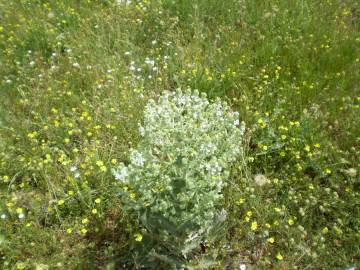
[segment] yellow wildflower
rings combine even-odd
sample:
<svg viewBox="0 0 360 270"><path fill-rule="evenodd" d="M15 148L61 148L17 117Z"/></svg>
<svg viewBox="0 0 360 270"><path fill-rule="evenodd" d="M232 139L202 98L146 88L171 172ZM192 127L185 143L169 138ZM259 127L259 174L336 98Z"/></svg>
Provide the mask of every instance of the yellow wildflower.
<svg viewBox="0 0 360 270"><path fill-rule="evenodd" d="M143 237L140 233L136 233L135 235L134 233L135 241L140 242L142 241Z"/></svg>
<svg viewBox="0 0 360 270"><path fill-rule="evenodd" d="M283 255L282 257L281 253L278 253L276 256L276 257L279 261L283 260Z"/></svg>
<svg viewBox="0 0 360 270"><path fill-rule="evenodd" d="M272 245L275 241L274 237L271 237L267 239L267 242L271 243Z"/></svg>
<svg viewBox="0 0 360 270"><path fill-rule="evenodd" d="M64 201L65 200L61 199L56 203L60 206L64 204Z"/></svg>
<svg viewBox="0 0 360 270"><path fill-rule="evenodd" d="M255 221L254 220L251 224L251 230L253 231L257 230L258 226L257 222Z"/></svg>
<svg viewBox="0 0 360 270"><path fill-rule="evenodd" d="M90 221L86 218L82 219L82 224L86 224Z"/></svg>

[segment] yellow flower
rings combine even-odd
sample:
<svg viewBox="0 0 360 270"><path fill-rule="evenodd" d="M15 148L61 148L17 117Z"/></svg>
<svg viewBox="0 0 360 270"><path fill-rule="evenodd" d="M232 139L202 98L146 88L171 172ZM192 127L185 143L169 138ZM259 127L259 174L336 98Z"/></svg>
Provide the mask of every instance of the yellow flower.
<svg viewBox="0 0 360 270"><path fill-rule="evenodd" d="M267 239L267 242L271 243L272 245L275 241L276 240L272 237L271 237Z"/></svg>
<svg viewBox="0 0 360 270"><path fill-rule="evenodd" d="M116 160L115 158L111 160L111 163L115 165L117 162L117 158Z"/></svg>
<svg viewBox="0 0 360 270"><path fill-rule="evenodd" d="M239 205L244 203L245 201L245 199L241 198L234 203L237 205Z"/></svg>
<svg viewBox="0 0 360 270"><path fill-rule="evenodd" d="M18 214L22 214L23 213L23 209L21 208L16 208L16 213Z"/></svg>
<svg viewBox="0 0 360 270"><path fill-rule="evenodd" d="M71 234L72 233L72 229L70 228L69 227L66 231L67 234Z"/></svg>
<svg viewBox="0 0 360 270"><path fill-rule="evenodd" d="M141 242L143 237L140 233L136 233L135 235L134 233L135 241L140 242Z"/></svg>
<svg viewBox="0 0 360 270"><path fill-rule="evenodd" d="M279 261L283 260L283 255L282 257L281 253L278 253L276 256L276 257Z"/></svg>
<svg viewBox="0 0 360 270"><path fill-rule="evenodd" d="M306 152L310 152L311 149L309 145L306 145L304 148L304 149Z"/></svg>
<svg viewBox="0 0 360 270"><path fill-rule="evenodd" d="M29 133L27 134L28 138L35 138L36 137L38 133L35 131L31 133Z"/></svg>
<svg viewBox="0 0 360 270"><path fill-rule="evenodd" d="M10 178L8 178L10 177L6 175L4 176L3 177L3 182L6 183L8 182Z"/></svg>
<svg viewBox="0 0 360 270"><path fill-rule="evenodd" d="M86 224L90 221L86 218L82 219L82 224Z"/></svg>
<svg viewBox="0 0 360 270"><path fill-rule="evenodd" d="M100 167L104 166L104 165L103 161L99 160L97 162L96 160L96 165Z"/></svg>
<svg viewBox="0 0 360 270"><path fill-rule="evenodd" d="M325 171L326 174L331 174L332 171L330 170L332 169L326 168Z"/></svg>
<svg viewBox="0 0 360 270"><path fill-rule="evenodd" d="M289 220L288 218L288 223L290 226L294 224L294 220L290 218Z"/></svg>
<svg viewBox="0 0 360 270"><path fill-rule="evenodd" d="M96 204L100 204L101 200L100 198L96 198L95 201Z"/></svg>
<svg viewBox="0 0 360 270"><path fill-rule="evenodd" d="M324 234L327 234L329 231L330 230L326 227L325 226L322 230L323 235Z"/></svg>
<svg viewBox="0 0 360 270"><path fill-rule="evenodd" d="M93 208L95 209L92 209L92 214L97 214L97 209Z"/></svg>
<svg viewBox="0 0 360 270"><path fill-rule="evenodd" d="M22 263L17 263L16 268L16 269L21 270L25 269L26 266L25 263L20 262Z"/></svg>
<svg viewBox="0 0 360 270"><path fill-rule="evenodd" d="M256 221L253 221L251 224L251 230L253 231L257 230L258 226Z"/></svg>
<svg viewBox="0 0 360 270"><path fill-rule="evenodd" d="M61 199L56 203L60 206L64 204L64 201L65 200Z"/></svg>
<svg viewBox="0 0 360 270"><path fill-rule="evenodd" d="M87 233L87 229L86 228L82 228L81 231L81 233L85 235Z"/></svg>

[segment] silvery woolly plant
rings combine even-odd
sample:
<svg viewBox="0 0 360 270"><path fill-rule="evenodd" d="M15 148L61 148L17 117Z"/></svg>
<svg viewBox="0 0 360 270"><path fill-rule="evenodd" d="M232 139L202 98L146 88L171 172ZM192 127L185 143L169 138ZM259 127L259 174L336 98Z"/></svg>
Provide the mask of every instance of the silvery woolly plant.
<svg viewBox="0 0 360 270"><path fill-rule="evenodd" d="M223 226L218 226L225 220L226 215L219 205L222 198L222 189L228 180L230 166L240 154L244 129L244 125L239 123L239 114L231 110L227 104L218 99L213 102L209 101L204 93L178 90L174 92L164 92L157 101L151 99L146 105L143 126L139 125L139 130L142 138L136 150L131 150L129 163L126 167L123 163L113 171L115 178L122 182L122 195L124 202L123 207L125 212L136 217L146 233L141 244L146 252L141 254L142 264L158 268L161 263L168 265L175 269L189 268L195 257L199 257L199 246L209 241L210 234Z"/></svg>

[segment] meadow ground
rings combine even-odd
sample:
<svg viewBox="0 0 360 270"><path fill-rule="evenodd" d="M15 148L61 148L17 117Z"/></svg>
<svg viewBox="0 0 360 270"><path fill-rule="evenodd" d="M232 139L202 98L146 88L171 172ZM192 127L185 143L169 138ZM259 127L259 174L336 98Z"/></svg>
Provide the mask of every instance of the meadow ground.
<svg viewBox="0 0 360 270"><path fill-rule="evenodd" d="M207 93L210 98L221 97L240 113L240 120L246 123L246 161L234 166L223 204L228 214L226 234L222 242L208 248L208 252L216 251L219 259L216 269L238 269L240 263L250 269L343 269L360 266L360 184L359 180L360 142L360 2L351 0L276 0L272 1L254 0L181 0L103 1L69 0L0 0L0 260L0 269L131 269L133 264L130 246L141 240L139 227L124 217L111 168L128 159L128 150L139 142L138 126L147 100L166 90L191 88Z"/></svg>

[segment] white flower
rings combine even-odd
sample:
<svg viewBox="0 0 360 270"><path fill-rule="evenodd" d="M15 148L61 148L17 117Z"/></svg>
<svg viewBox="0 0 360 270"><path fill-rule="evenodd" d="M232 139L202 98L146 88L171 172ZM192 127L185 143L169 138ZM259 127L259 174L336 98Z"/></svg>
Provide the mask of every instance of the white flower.
<svg viewBox="0 0 360 270"><path fill-rule="evenodd" d="M127 182L126 179L126 178L128 175L128 168L126 167L125 167L121 168L122 169L116 171L115 169L113 172L116 180L119 180L123 182Z"/></svg>
<svg viewBox="0 0 360 270"><path fill-rule="evenodd" d="M145 160L142 155L142 154L137 151L133 151L130 158L132 163L133 164L137 166L143 166L145 161Z"/></svg>
<svg viewBox="0 0 360 270"><path fill-rule="evenodd" d="M144 126L143 128L140 124L139 128L139 132L141 136L144 136L145 135L145 131Z"/></svg>
<svg viewBox="0 0 360 270"><path fill-rule="evenodd" d="M21 219L25 218L25 215L22 213L21 212L18 216L19 219Z"/></svg>
<svg viewBox="0 0 360 270"><path fill-rule="evenodd" d="M258 174L254 176L254 181L256 185L261 186L262 186L268 182L268 180L265 175L261 174Z"/></svg>
<svg viewBox="0 0 360 270"><path fill-rule="evenodd" d="M70 169L71 172L75 172L77 169L77 167L75 166L71 166Z"/></svg>
<svg viewBox="0 0 360 270"><path fill-rule="evenodd" d="M116 5L127 5L131 4L132 1L130 0L117 0L115 1Z"/></svg>
<svg viewBox="0 0 360 270"><path fill-rule="evenodd" d="M153 66L155 65L155 61L154 60L150 60L148 57L144 59L146 60L145 61L144 60L145 64L152 66Z"/></svg>
<svg viewBox="0 0 360 270"><path fill-rule="evenodd" d="M6 214L1 214L0 218L1 216L1 219L6 219L7 218Z"/></svg>
<svg viewBox="0 0 360 270"><path fill-rule="evenodd" d="M239 266L239 270L246 270L246 265L244 264L240 264Z"/></svg>
<svg viewBox="0 0 360 270"><path fill-rule="evenodd" d="M357 173L357 170L354 168L350 168L346 170L344 170L345 173L351 177L356 177Z"/></svg>

